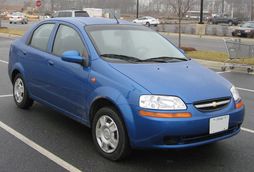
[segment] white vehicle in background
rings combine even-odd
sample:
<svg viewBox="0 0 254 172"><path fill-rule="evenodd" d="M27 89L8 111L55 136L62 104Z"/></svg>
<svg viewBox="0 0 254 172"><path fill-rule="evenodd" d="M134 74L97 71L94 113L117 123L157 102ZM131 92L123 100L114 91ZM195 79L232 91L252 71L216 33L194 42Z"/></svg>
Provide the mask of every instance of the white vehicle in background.
<svg viewBox="0 0 254 172"><path fill-rule="evenodd" d="M87 11L79 10L62 10L60 11L56 11L53 16L56 17L89 17L89 13L88 15Z"/></svg>
<svg viewBox="0 0 254 172"><path fill-rule="evenodd" d="M154 18L149 16L144 16L139 18L134 20L133 19L133 23L135 23L145 25L149 27L152 26L150 25L157 26L159 23L160 25L159 19Z"/></svg>
<svg viewBox="0 0 254 172"><path fill-rule="evenodd" d="M24 13L18 12L14 12L16 13L12 13L9 18L9 23L12 24L14 23L15 25L16 23L27 24L28 23L28 19L25 15Z"/></svg>

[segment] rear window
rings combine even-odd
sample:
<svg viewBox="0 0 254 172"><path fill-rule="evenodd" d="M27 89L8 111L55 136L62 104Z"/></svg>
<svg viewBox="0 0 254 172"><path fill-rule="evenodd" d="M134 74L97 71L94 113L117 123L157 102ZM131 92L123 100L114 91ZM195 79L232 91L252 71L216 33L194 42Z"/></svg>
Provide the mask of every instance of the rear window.
<svg viewBox="0 0 254 172"><path fill-rule="evenodd" d="M89 17L88 13L85 11L75 11L75 17Z"/></svg>
<svg viewBox="0 0 254 172"><path fill-rule="evenodd" d="M58 17L72 17L72 12L68 12L66 11L64 12L58 12L57 18Z"/></svg>

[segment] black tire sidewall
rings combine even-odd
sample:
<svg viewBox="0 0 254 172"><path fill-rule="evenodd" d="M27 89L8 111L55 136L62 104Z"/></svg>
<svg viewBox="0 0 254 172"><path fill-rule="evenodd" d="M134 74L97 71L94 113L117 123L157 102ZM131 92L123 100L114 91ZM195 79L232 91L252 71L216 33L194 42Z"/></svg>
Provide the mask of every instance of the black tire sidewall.
<svg viewBox="0 0 254 172"><path fill-rule="evenodd" d="M92 134L94 143L96 147L100 154L101 154L106 158L115 161L120 160L126 157L129 153L129 145L127 133L123 122L119 114L114 108L110 107L104 107L99 110L98 110L94 116L92 123ZM116 124L118 129L119 135L119 142L117 147L115 151L111 153L107 153L103 151L100 147L97 142L96 135L96 126L97 122L102 115L106 115L110 117Z"/></svg>

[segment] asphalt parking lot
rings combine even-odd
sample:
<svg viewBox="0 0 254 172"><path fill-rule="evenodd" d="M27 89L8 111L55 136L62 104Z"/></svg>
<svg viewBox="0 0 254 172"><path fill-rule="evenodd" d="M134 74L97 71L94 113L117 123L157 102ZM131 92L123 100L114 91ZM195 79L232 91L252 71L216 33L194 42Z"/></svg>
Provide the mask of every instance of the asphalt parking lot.
<svg viewBox="0 0 254 172"><path fill-rule="evenodd" d="M7 72L9 45L13 40L6 38L0 38L0 171L64 171L67 169L74 171L131 171L206 171L243 171L250 172L254 171L253 163L254 161L254 76L249 74L241 73L227 72L219 74L228 79L237 86L244 101L246 106L246 112L245 119L242 130L237 136L217 143L203 146L192 149L160 151L162 150L135 150L127 160L118 163L107 160L103 158L96 152L89 129L74 121L42 105L37 103L29 110L22 110L17 108L12 97L12 86L9 80Z"/></svg>

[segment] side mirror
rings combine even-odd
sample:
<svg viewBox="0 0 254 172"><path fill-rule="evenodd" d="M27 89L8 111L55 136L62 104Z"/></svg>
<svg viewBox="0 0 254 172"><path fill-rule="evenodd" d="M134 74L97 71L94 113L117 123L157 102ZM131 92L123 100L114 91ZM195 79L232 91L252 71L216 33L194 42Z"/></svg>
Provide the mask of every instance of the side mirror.
<svg viewBox="0 0 254 172"><path fill-rule="evenodd" d="M70 50L72 51L65 51L62 56L62 60L67 62L76 63L83 65L84 65L84 58L80 56L80 53L79 52L75 50Z"/></svg>

